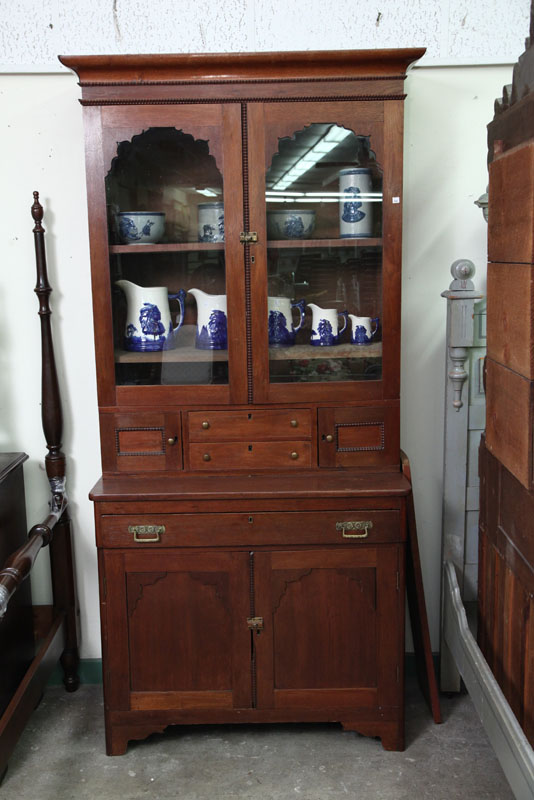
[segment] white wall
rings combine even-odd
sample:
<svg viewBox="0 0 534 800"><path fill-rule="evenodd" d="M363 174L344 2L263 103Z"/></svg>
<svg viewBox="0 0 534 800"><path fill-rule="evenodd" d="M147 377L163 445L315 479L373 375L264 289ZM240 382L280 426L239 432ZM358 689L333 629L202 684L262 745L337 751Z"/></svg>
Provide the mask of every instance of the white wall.
<svg viewBox="0 0 534 800"><path fill-rule="evenodd" d="M443 3L387 0L362 12L361 5L343 0L328 9L316 0L294 2L245 0L215 4L202 0L195 4L154 0L149 5L127 2L79 4L45 0L38 5L25 1L0 20L0 42L6 73L0 76L2 123L0 130L1 175L0 302L0 450L28 452L30 458L25 467L29 525L41 520L49 494L42 466L45 448L40 422L40 348L31 216L32 190L40 190L44 212L58 372L64 399L64 450L68 458L69 481L82 626L82 658L100 656L97 578L92 508L87 495L100 473L90 288L82 119L76 77L68 73L44 74L57 69L56 52L114 52L311 49L429 45L432 62L450 66L412 69L406 82L402 374L402 445L412 461L421 553L433 648L438 649L442 482L445 304L439 293L449 286L449 265L460 256L472 259L477 267L476 286L484 288L487 230L480 211L472 203L486 188L486 125L493 115L493 100L511 80L511 66L450 67L451 63L477 60L513 63L521 51L528 28L528 0L496 0L469 4L469 14L458 0ZM50 600L45 552L39 558L32 585L36 603Z"/></svg>

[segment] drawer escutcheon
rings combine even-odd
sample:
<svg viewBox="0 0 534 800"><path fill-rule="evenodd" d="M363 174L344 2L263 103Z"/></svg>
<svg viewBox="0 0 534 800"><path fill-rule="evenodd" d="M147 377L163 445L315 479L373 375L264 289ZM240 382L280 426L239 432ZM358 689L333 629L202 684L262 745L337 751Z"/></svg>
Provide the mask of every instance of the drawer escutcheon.
<svg viewBox="0 0 534 800"><path fill-rule="evenodd" d="M346 522L336 522L336 530L341 531L343 538L367 538L370 529L373 528L373 521L348 521ZM348 531L364 531L359 533L348 533Z"/></svg>
<svg viewBox="0 0 534 800"><path fill-rule="evenodd" d="M165 533L165 525L131 525L127 527L129 533L133 534L134 541L139 542L159 542L162 534Z"/></svg>

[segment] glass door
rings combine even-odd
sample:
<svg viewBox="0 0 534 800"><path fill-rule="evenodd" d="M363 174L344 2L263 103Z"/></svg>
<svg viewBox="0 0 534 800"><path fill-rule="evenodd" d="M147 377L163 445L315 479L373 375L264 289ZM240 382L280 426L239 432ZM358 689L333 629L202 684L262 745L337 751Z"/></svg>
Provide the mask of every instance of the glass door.
<svg viewBox="0 0 534 800"><path fill-rule="evenodd" d="M131 109L121 109L123 120L108 131L108 157L105 190L107 221L109 290L111 294L114 380L118 396L135 397L126 387L181 387L181 399L204 397L215 402L229 402L233 361L236 381L233 392L238 395L239 372L241 311L227 274L228 250L228 217L239 215L230 225L230 230L241 226L242 208L239 202L240 185L233 174L228 187L223 164L230 157L235 138L226 132L225 110L218 106L207 108L164 109L152 114L140 131L126 126ZM235 270L242 270L242 253L237 249L240 259L231 258Z"/></svg>
<svg viewBox="0 0 534 800"><path fill-rule="evenodd" d="M260 248L254 312L265 315L264 336L257 335L255 353L262 361L263 384L257 384L255 396L271 399L335 399L335 383L343 392L343 399L374 399L383 395L385 325L394 322L385 316L384 247L384 176L382 103L362 104L362 110L344 103L298 103L284 109L274 104L255 110L255 134L262 126L261 153L254 147L260 177L255 195L262 200L255 217L264 237L264 246Z"/></svg>

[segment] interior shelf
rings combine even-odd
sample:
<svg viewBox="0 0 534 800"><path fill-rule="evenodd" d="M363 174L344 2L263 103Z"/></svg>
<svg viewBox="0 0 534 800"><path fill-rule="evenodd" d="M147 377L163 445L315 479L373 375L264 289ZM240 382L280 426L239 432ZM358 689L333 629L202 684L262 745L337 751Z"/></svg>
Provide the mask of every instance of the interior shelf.
<svg viewBox="0 0 534 800"><path fill-rule="evenodd" d="M371 358L382 357L382 342L369 345L359 346L348 344L343 344L330 347L318 347L310 345L297 345L285 348L269 348L269 360L281 361L319 359L362 358ZM228 350L201 350L189 345L163 351L149 352L135 352L120 350L115 350L115 363L151 363L168 362L179 363L228 361Z"/></svg>
<svg viewBox="0 0 534 800"><path fill-rule="evenodd" d="M350 238L314 239L268 240L266 245L270 248L282 249L289 248L317 248L322 247L339 248L356 246L359 247L382 246L383 242L383 238L375 238L365 237L363 238Z"/></svg>
<svg viewBox="0 0 534 800"><path fill-rule="evenodd" d="M179 243L153 244L130 244L110 245L109 250L111 254L166 253L173 252L214 251L224 251L225 242L181 242ZM267 240L267 246L274 249L297 248L316 248L371 247L382 246L383 242L382 238L367 238L351 238L311 239Z"/></svg>
<svg viewBox="0 0 534 800"><path fill-rule="evenodd" d="M154 244L132 244L110 245L109 249L110 253L115 254L166 253L173 252L208 251L224 251L224 242L182 242L180 243Z"/></svg>

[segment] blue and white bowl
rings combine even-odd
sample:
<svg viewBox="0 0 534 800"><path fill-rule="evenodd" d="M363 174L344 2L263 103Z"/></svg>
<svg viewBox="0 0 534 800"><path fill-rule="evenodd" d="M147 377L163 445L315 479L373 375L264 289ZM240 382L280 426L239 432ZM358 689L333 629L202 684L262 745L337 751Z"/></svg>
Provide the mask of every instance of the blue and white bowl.
<svg viewBox="0 0 534 800"><path fill-rule="evenodd" d="M124 244L151 244L159 242L163 236L165 228L165 212L125 211L117 213L117 225L120 241Z"/></svg>
<svg viewBox="0 0 534 800"><path fill-rule="evenodd" d="M305 239L310 238L315 228L316 214L315 210L309 209L292 209L273 210L267 211L267 229L268 239L275 240Z"/></svg>

